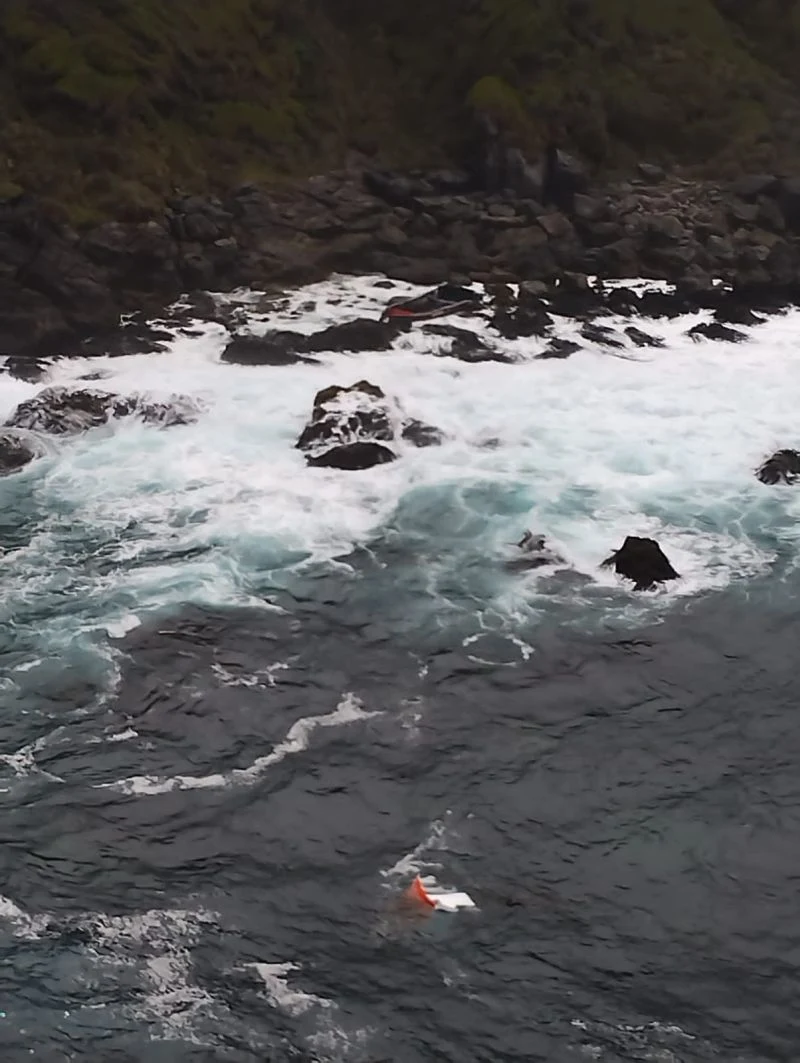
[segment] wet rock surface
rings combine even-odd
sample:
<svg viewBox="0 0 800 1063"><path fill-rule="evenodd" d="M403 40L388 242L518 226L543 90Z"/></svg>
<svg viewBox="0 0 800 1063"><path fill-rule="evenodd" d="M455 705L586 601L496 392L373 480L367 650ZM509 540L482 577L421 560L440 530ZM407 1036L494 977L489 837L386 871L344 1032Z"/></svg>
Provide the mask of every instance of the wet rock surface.
<svg viewBox="0 0 800 1063"><path fill-rule="evenodd" d="M635 591L645 591L654 589L658 585L680 578L657 542L653 539L634 536L627 536L621 548L616 551L604 562L602 567L613 568L616 573L633 582Z"/></svg>
<svg viewBox="0 0 800 1063"><path fill-rule="evenodd" d="M173 196L159 216L143 222L106 222L80 234L52 218L42 203L27 194L0 201L0 354L43 356L161 350L168 340L119 315L134 307L152 314L184 292L300 284L322 279L334 271L383 272L395 280L440 285L456 277L500 284L510 281L550 287L549 306L522 298L515 309L498 307L493 324L505 339L546 334L548 312L576 314L585 320L613 303L645 316L673 316L681 312L678 298L587 291L585 277L646 277L680 283L685 306L692 309L713 297L711 277L741 292L740 307L722 309L714 320L721 325L751 325L761 303L776 309L800 300L800 178L757 173L724 183L684 179L642 162L627 181L590 182L580 165L559 149L556 186L545 179L546 162L509 156L491 163L488 147L480 181L462 171L339 171L275 187L244 184L221 196ZM311 341L305 352L387 350L395 332L365 320L339 325ZM501 169L508 183L497 184Z"/></svg>
<svg viewBox="0 0 800 1063"><path fill-rule="evenodd" d="M758 479L763 483L769 485L775 485L780 483L789 484L795 483L800 475L800 452L790 449L783 449L776 452L761 465L757 472Z"/></svg>
<svg viewBox="0 0 800 1063"><path fill-rule="evenodd" d="M39 455L40 451L35 442L28 434L11 429L0 429L0 476L6 476L19 471L24 468Z"/></svg>
<svg viewBox="0 0 800 1063"><path fill-rule="evenodd" d="M6 422L7 427L35 431L53 435L72 435L103 425L114 419L135 415L148 423L166 427L191 423L197 419L200 407L192 400L183 396L174 396L168 401L156 401L143 396L122 396L92 389L57 386L46 388L17 406Z"/></svg>
<svg viewBox="0 0 800 1063"><path fill-rule="evenodd" d="M304 452L308 464L315 467L330 467L346 469L362 469L394 460L397 455L386 444L402 440L418 447L428 447L443 443L443 433L437 428L405 415L398 405L388 398L381 388L365 379L349 386L333 385L318 392L314 399L311 416L297 440L296 448Z"/></svg>

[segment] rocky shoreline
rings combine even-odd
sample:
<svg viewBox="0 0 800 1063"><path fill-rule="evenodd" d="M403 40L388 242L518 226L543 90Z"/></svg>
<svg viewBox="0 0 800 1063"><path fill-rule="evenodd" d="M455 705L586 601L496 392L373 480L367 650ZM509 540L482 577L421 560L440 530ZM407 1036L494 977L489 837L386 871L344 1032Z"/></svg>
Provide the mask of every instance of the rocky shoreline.
<svg viewBox="0 0 800 1063"><path fill-rule="evenodd" d="M241 186L224 197L173 196L161 216L142 223L108 222L80 234L47 216L36 199L25 195L0 202L0 353L16 359L140 350L143 336L135 318L120 318L131 311L156 314L182 294L251 286L267 290L313 282L334 272L375 273L418 284L477 281L490 285L521 281L551 286L576 275L609 278L647 277L675 282L686 296L708 292L715 277L742 292L766 293L788 304L800 299L800 178L752 174L727 185L688 181L643 163L629 180L594 188L578 171L566 200L558 208L526 170L509 188L476 188L474 179L461 170L402 173L346 170L280 187Z"/></svg>

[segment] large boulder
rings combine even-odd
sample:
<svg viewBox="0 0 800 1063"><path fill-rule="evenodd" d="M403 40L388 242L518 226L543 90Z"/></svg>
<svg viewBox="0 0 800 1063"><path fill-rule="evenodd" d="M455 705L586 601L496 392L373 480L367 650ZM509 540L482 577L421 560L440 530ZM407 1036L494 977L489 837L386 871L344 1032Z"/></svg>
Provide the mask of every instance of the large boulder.
<svg viewBox="0 0 800 1063"><path fill-rule="evenodd" d="M278 330L259 336L245 333L234 335L222 353L221 360L226 363L247 366L260 365L283 366L306 362L310 363L318 360L305 357L301 352L307 339L304 335L288 330Z"/></svg>
<svg viewBox="0 0 800 1063"><path fill-rule="evenodd" d="M422 447L440 444L444 438L439 430L418 420L405 417L397 405L391 402L380 387L364 379L348 387L333 385L318 392L314 400L311 417L298 438L296 447L305 453L307 463L314 467L330 467L346 469L362 469L393 460L397 456L385 444L400 440Z"/></svg>
<svg viewBox="0 0 800 1063"><path fill-rule="evenodd" d="M299 449L312 453L318 449L364 441L390 441L395 437L388 401L382 389L366 380L362 380L348 387L333 385L318 392L314 400L311 419L301 433L296 445Z"/></svg>
<svg viewBox="0 0 800 1063"><path fill-rule="evenodd" d="M761 465L757 472L758 479L764 484L773 485L780 483L793 484L800 476L800 452L790 449L783 449L776 452Z"/></svg>
<svg viewBox="0 0 800 1063"><path fill-rule="evenodd" d="M335 352L350 352L354 353L378 351L388 351L400 330L396 324L366 319L356 319L344 323L331 326L307 337L302 349L304 353Z"/></svg>
<svg viewBox="0 0 800 1063"><path fill-rule="evenodd" d="M123 396L91 389L75 389L62 386L52 386L44 389L32 398L18 405L6 422L6 427L27 429L57 435L75 434L107 423L111 420L127 416L136 416L147 422L164 427L191 423L197 420L199 408L191 399L181 396L172 396L169 401L154 401L140 395Z"/></svg>
<svg viewBox="0 0 800 1063"><path fill-rule="evenodd" d="M621 548L616 551L602 563L602 567L613 567L616 573L632 581L636 591L644 591L653 589L659 584L680 578L657 542L653 539L633 536L627 536Z"/></svg>
<svg viewBox="0 0 800 1063"><path fill-rule="evenodd" d="M7 430L0 430L0 476L8 475L16 472L28 465L40 452L32 439L20 431Z"/></svg>

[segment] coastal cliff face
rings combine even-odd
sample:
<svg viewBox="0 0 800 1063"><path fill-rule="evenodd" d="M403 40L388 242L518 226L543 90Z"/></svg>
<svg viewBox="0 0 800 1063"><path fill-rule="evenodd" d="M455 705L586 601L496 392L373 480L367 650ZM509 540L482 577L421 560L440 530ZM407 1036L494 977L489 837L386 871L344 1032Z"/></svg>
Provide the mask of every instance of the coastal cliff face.
<svg viewBox="0 0 800 1063"><path fill-rule="evenodd" d="M272 0L6 0L0 15L0 199L28 190L63 208L68 219L80 227L108 218L136 221L157 212L173 186L200 193L247 180L273 179L339 167L353 150L389 165L442 164L460 153L475 109L495 114L529 152L540 150L548 124L556 121L566 144L601 171L623 170L639 158L710 167L719 175L741 169L790 167L800 159L800 84L794 61L800 47L800 4L794 0L442 0L298 0L290 4Z"/></svg>

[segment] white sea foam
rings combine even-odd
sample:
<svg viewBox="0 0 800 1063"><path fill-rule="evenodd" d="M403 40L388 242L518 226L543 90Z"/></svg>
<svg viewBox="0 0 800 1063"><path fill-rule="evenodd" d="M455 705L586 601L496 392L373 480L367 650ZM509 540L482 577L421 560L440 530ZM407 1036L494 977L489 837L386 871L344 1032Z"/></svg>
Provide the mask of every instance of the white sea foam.
<svg viewBox="0 0 800 1063"><path fill-rule="evenodd" d="M409 852L402 856L390 867L381 871L381 875L393 886L399 881L407 880L418 874L441 869L441 863L432 858L432 854L447 851L449 842L455 835L451 812L448 810L442 818L431 822L422 841Z"/></svg>
<svg viewBox="0 0 800 1063"><path fill-rule="evenodd" d="M351 694L346 694L332 713L301 718L290 727L284 740L275 746L270 753L257 758L249 767L201 776L178 775L169 777L155 776L135 776L105 784L98 784L97 789L109 789L129 795L155 795L180 790L196 790L219 789L231 786L245 786L255 784L269 769L289 756L303 752L308 748L312 735L317 729L341 726L380 715L378 712L365 710L359 700Z"/></svg>
<svg viewBox="0 0 800 1063"><path fill-rule="evenodd" d="M124 916L112 916L98 912L86 912L60 919L48 913L31 915L11 899L0 896L0 922L18 941L36 941L46 934L79 930L86 943L81 948L74 976L87 987L120 982L120 971L127 971L140 988L134 1003L121 1005L121 1011L149 1023L158 1039L204 1043L196 1027L211 1020L220 1006L210 994L195 982L192 950L199 941L204 929L216 927L217 916L203 909L155 909ZM83 1010L108 1006L88 1004Z"/></svg>
<svg viewBox="0 0 800 1063"><path fill-rule="evenodd" d="M332 1005L331 1001L313 994L301 991L290 984L288 977L290 973L300 971L299 966L291 962L279 963L269 963L253 962L247 966L255 971L264 983L271 1004L288 1015L295 1017L306 1013L313 1008L329 1009Z"/></svg>
<svg viewBox="0 0 800 1063"><path fill-rule="evenodd" d="M207 407L196 425L162 430L129 419L74 438L51 440L51 453L22 473L0 481L0 502L17 513L35 512L29 542L0 556L4 592L0 615L36 633L49 652L64 652L77 641L96 652L110 632L116 639L158 607L192 601L217 605L265 603L276 571L312 561L327 562L385 534L410 544L432 610L442 614L461 599L461 611L528 619L557 600L572 601L583 619L668 606L670 602L760 574L800 538L800 494L758 485L752 470L773 449L800 443L793 380L800 366L800 313L788 313L751 330L745 344L691 342L685 329L705 315L642 325L668 342L664 350L611 352L592 345L567 360L535 361L544 341L533 338L503 344L518 363L468 365L432 353L446 351L449 341L417 329L399 338L393 352L321 355L319 366L235 367L219 361L228 334L218 325L203 325L196 336L177 335L165 354L61 361L51 368L48 383L76 384L87 371L106 374L97 386L122 393L189 394ZM357 474L308 468L294 445L319 387L365 378L379 385L410 415L440 427L448 436L443 446L422 449L400 444L401 461ZM374 317L390 295L416 292L411 286L375 287L379 278L336 278L293 294L280 310L257 311L258 296L249 297L251 330L288 327L307 332L363 314ZM683 577L664 591L638 598L598 564L630 533L656 536ZM587 583L559 588L546 571L508 576L501 562L526 526L541 533ZM0 418L41 386L2 377ZM574 336L579 325L562 319L555 332ZM484 323L458 321L500 343Z"/></svg>

